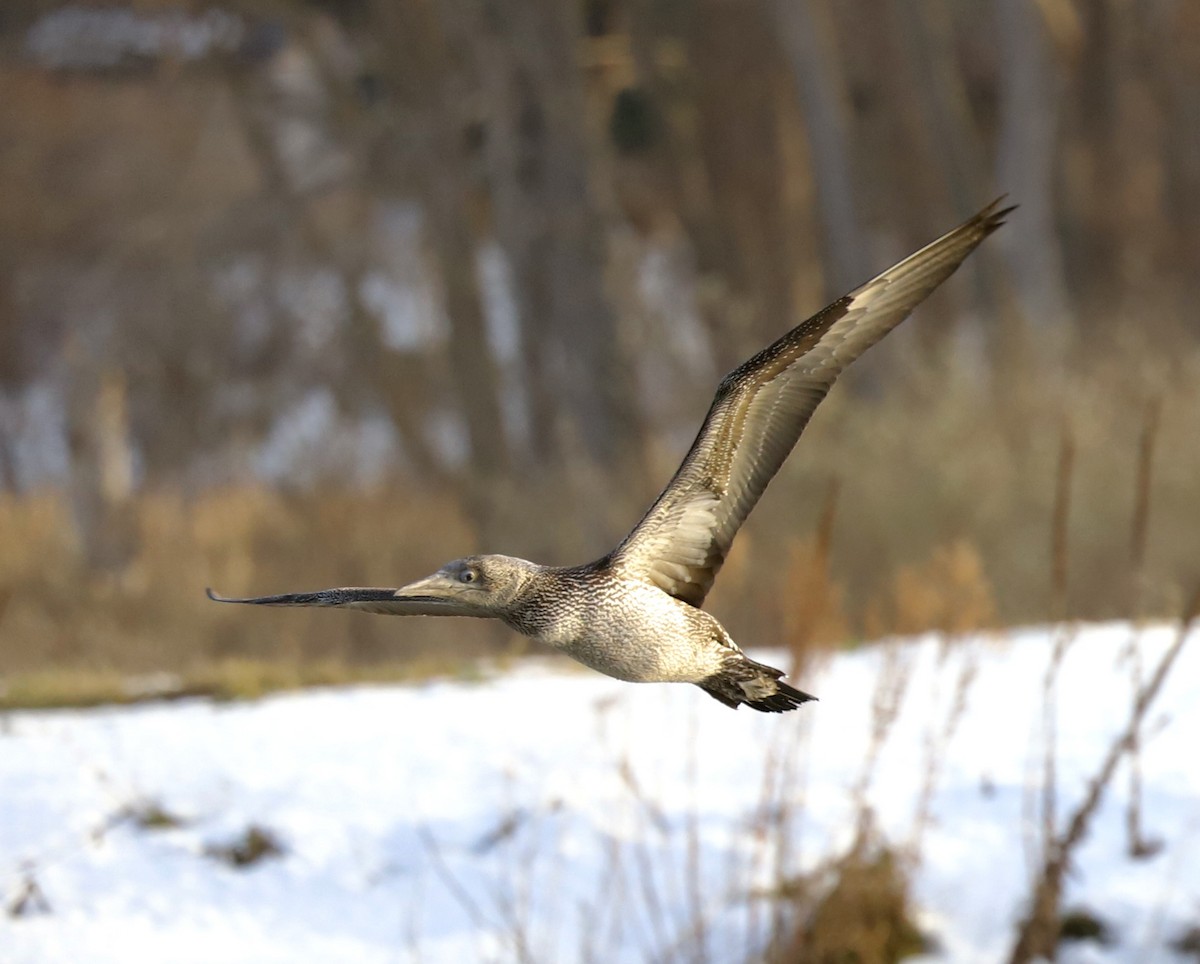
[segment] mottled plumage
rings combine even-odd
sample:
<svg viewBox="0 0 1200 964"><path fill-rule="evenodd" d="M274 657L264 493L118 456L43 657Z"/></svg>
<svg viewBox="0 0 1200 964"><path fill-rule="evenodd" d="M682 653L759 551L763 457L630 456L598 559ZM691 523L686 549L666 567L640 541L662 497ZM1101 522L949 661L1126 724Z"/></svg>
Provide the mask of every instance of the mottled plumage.
<svg viewBox="0 0 1200 964"><path fill-rule="evenodd" d="M764 712L788 711L813 698L782 681L782 671L749 659L702 605L740 527L795 444L817 405L846 366L905 318L1009 213L997 201L957 228L806 320L733 371L722 381L702 427L675 476L636 527L612 553L592 563L571 568L549 567L503 555L477 555L451 562L431 576L399 589L348 588L242 599L211 598L221 601L264 605L329 606L393 615L457 615L498 618L515 630L558 649L598 671L626 681L692 682L729 707L745 704Z"/></svg>

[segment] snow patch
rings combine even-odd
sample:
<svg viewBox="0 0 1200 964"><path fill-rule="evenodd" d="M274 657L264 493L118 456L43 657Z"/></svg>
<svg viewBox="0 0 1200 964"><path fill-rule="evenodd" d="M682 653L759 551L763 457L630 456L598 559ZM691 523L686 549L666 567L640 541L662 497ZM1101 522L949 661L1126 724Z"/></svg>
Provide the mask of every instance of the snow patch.
<svg viewBox="0 0 1200 964"><path fill-rule="evenodd" d="M10 714L0 745L0 882L8 898L33 874L51 910L0 922L3 961L447 961L512 959L638 961L680 953L697 909L706 917L709 960L752 958L769 914L750 897L784 873L812 869L848 845L858 813L854 788L861 787L882 836L898 846L920 837L913 896L946 961L995 961L1006 954L1029 887L1027 790L1040 765L1041 682L1051 649L1051 629L953 641L930 637L839 654L800 681L822 700L784 717L728 711L691 686L634 685L533 662L490 682L323 690L229 706L202 702L115 709ZM1200 638L1186 646L1156 705L1141 757L1147 830L1166 844L1153 859L1133 861L1125 854L1126 779L1118 773L1068 882L1067 904L1087 906L1114 926L1115 945L1070 949L1063 959L1109 962L1166 959L1165 944L1193 919L1200 900L1200 773L1193 747L1200 725ZM1168 647L1176 630L1115 624L1082 628L1067 652L1058 687L1059 807L1069 813L1130 712L1128 649L1135 639L1148 666ZM876 687L899 658L910 675L876 765L864 782ZM256 824L279 836L284 855L237 871L203 855ZM184 819L180 827L151 831L112 818L133 801L147 800ZM762 826L767 806L792 815L786 856ZM936 739L963 685L970 685L958 729L947 746ZM924 826L917 806L933 753L937 776ZM764 779L772 773L789 777L764 800Z"/></svg>

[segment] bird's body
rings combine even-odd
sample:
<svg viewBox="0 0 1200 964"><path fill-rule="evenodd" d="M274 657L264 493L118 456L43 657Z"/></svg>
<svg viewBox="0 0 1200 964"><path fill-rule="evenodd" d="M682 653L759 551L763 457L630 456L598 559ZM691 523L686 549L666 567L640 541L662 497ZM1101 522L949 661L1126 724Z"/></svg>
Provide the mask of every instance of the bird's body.
<svg viewBox="0 0 1200 964"><path fill-rule="evenodd" d="M516 631L557 649L599 672L630 682L692 682L728 706L748 705L763 712L788 711L813 698L782 681L782 671L747 658L717 620L700 608L739 528L796 442L815 408L843 369L900 321L961 262L1008 214L995 202L970 220L786 333L726 377L692 446L676 474L640 522L614 551L592 563L568 568L549 567L504 555L476 555L449 563L433 575L398 589L340 589L231 600L209 593L215 600L266 605L332 606L396 615L456 615L497 618Z"/></svg>
<svg viewBox="0 0 1200 964"><path fill-rule="evenodd" d="M532 582L527 596L516 610L500 618L512 628L540 642L559 649L576 660L600 672L627 681L697 682L720 669L723 655L735 646L718 622L709 613L682 602L643 581L621 577L601 562L578 567L542 569ZM655 645L645 645L652 638Z"/></svg>

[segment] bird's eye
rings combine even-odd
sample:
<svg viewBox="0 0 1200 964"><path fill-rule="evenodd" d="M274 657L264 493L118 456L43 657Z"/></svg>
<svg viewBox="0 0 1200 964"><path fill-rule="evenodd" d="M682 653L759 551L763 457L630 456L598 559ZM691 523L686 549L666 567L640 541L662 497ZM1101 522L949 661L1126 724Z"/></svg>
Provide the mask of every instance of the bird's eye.
<svg viewBox="0 0 1200 964"><path fill-rule="evenodd" d="M477 574L475 570L467 568L461 571L458 578L461 583L471 583L475 582L477 578Z"/></svg>

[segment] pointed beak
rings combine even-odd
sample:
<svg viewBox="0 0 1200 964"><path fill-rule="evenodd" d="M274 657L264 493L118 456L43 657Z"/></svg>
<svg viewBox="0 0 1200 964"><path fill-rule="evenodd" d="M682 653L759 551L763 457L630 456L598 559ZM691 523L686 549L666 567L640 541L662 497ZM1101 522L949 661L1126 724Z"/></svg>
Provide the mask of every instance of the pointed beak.
<svg viewBox="0 0 1200 964"><path fill-rule="evenodd" d="M461 594L462 587L457 581L440 573L435 573L431 575L413 582L396 590L395 596L399 599L406 599L436 601L448 601L457 599Z"/></svg>
<svg viewBox="0 0 1200 964"><path fill-rule="evenodd" d="M438 572L395 590L394 599L409 611L432 615L455 615L483 617L493 615L476 593L469 593L470 586L462 584L455 577Z"/></svg>

